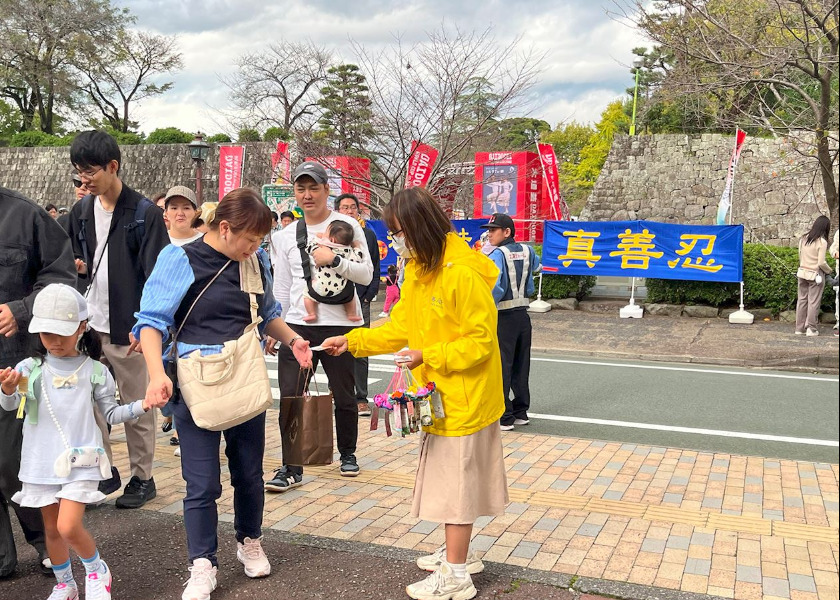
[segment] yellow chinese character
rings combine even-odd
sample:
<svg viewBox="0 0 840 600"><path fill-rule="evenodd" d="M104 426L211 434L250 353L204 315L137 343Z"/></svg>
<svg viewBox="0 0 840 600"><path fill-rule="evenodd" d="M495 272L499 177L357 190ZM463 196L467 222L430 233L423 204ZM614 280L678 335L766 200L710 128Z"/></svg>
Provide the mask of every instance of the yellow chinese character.
<svg viewBox="0 0 840 600"><path fill-rule="evenodd" d="M630 229L626 229L624 233L618 236L621 241L618 245L619 251L610 252L610 256L622 256L621 268L624 269L632 268L637 269L648 269L650 258L659 258L663 256L663 252L652 252L651 250L656 247L652 242L656 234L650 234L648 229L644 229L642 233L632 233Z"/></svg>
<svg viewBox="0 0 840 600"><path fill-rule="evenodd" d="M695 247L698 241L705 241L706 245L701 251L701 254L708 256L713 250L717 235L684 234L680 238L680 243L681 249L674 251L679 256L686 256L681 267L686 268L696 269L709 272L716 272L723 268L723 265L715 265L715 259L711 258L704 264L702 257L696 257L694 262L687 256ZM670 268L675 268L680 261L679 257L668 262Z"/></svg>
<svg viewBox="0 0 840 600"><path fill-rule="evenodd" d="M463 227L460 231L456 232L458 236L462 238L464 240L469 243L472 239L470 235L469 237L469 232L466 231Z"/></svg>
<svg viewBox="0 0 840 600"><path fill-rule="evenodd" d="M558 260L562 261L563 266L567 267L571 264L573 260L584 260L590 269L597 263L601 257L600 255L593 255L594 239L600 236L600 232L584 232L582 229L577 231L564 231L563 235L569 238L566 254L558 256Z"/></svg>

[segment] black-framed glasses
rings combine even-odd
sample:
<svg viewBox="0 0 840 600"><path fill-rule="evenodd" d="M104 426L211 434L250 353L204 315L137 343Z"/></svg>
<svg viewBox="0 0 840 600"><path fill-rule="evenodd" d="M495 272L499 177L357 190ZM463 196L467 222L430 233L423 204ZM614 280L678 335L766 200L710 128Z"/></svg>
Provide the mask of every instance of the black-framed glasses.
<svg viewBox="0 0 840 600"><path fill-rule="evenodd" d="M400 230L394 231L389 231L388 234L392 237L403 233L403 231L401 228Z"/></svg>
<svg viewBox="0 0 840 600"><path fill-rule="evenodd" d="M72 180L73 184L75 188L80 188L83 184L83 183L80 178L73 177Z"/></svg>
<svg viewBox="0 0 840 600"><path fill-rule="evenodd" d="M104 170L102 167L98 167L94 169L89 169L82 171L76 171L76 175L80 177L80 178L84 178L88 180L92 180L98 173Z"/></svg>

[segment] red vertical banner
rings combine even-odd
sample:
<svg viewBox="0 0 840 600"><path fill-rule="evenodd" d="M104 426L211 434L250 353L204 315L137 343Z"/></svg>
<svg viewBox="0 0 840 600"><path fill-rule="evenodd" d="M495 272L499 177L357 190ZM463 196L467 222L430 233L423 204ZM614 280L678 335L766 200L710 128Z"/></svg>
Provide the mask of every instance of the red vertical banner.
<svg viewBox="0 0 840 600"><path fill-rule="evenodd" d="M343 193L352 193L357 197L361 205L361 211L366 214L370 214L369 206L371 199L371 192L370 194L371 185L370 160L366 158L352 157L346 157L342 180L343 179L342 189Z"/></svg>
<svg viewBox="0 0 840 600"><path fill-rule="evenodd" d="M404 187L406 189L413 187L424 187L428 184L433 169L439 153L435 148L417 141L412 141Z"/></svg>
<svg viewBox="0 0 840 600"><path fill-rule="evenodd" d="M277 184L291 184L291 165L289 143L282 141L278 141L276 151L271 155L272 165L272 181Z"/></svg>
<svg viewBox="0 0 840 600"><path fill-rule="evenodd" d="M234 189L241 187L242 181L242 172L244 161L244 146L221 146L219 149L219 201L228 193Z"/></svg>
<svg viewBox="0 0 840 600"><path fill-rule="evenodd" d="M568 208L563 199L559 184L558 166L554 149L551 144L538 144L538 148L545 187L544 191L547 195L550 209L550 217L555 220L569 220Z"/></svg>

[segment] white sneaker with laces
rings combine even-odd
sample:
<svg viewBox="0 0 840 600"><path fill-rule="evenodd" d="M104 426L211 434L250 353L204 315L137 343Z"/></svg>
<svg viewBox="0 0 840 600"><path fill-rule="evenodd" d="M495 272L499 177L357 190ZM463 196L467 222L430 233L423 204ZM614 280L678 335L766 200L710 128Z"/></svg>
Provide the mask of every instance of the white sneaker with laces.
<svg viewBox="0 0 840 600"><path fill-rule="evenodd" d="M502 431L509 431L514 430L514 425L500 425L501 432Z"/></svg>
<svg viewBox="0 0 840 600"><path fill-rule="evenodd" d="M78 600L78 590L77 586L63 583L58 583L53 589L51 594L47 600Z"/></svg>
<svg viewBox="0 0 840 600"><path fill-rule="evenodd" d="M446 547L444 544L432 554L419 557L416 561L417 566L422 569L430 572L438 569L445 560L446 556ZM466 560L466 572L470 574L477 574L483 572L485 566L475 551L469 551Z"/></svg>
<svg viewBox="0 0 840 600"><path fill-rule="evenodd" d="M530 421L529 419L520 419L516 418L514 422L514 426L522 426L527 425L531 422Z"/></svg>
<svg viewBox="0 0 840 600"><path fill-rule="evenodd" d="M191 573L190 579L186 582L184 591L182 594L182 600L210 600L210 595L215 589L217 584L216 580L217 570L207 558L200 558L193 561L193 565L188 569Z"/></svg>
<svg viewBox="0 0 840 600"><path fill-rule="evenodd" d="M805 333L806 337L814 337L819 336L819 332L817 329L809 328L808 328Z"/></svg>
<svg viewBox="0 0 840 600"><path fill-rule="evenodd" d="M448 563L443 562L440 567L425 579L406 587L406 592L410 598L417 600L469 600L477 596L477 591L472 582L469 574L462 580L456 579Z"/></svg>
<svg viewBox="0 0 840 600"><path fill-rule="evenodd" d="M88 600L111 600L112 577L111 572L106 563L102 560L102 565L103 571L96 572L87 574L85 585L85 598Z"/></svg>
<svg viewBox="0 0 840 600"><path fill-rule="evenodd" d="M244 565L244 570L246 575L251 578L259 578L268 576L271 571L271 567L267 558L261 545L261 538L253 539L246 537L243 543L237 543L237 559Z"/></svg>

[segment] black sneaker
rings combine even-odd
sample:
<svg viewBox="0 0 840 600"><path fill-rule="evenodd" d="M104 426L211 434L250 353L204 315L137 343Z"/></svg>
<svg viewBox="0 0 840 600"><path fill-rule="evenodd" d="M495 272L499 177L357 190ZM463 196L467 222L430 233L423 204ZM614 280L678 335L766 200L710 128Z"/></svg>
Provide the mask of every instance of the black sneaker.
<svg viewBox="0 0 840 600"><path fill-rule="evenodd" d="M51 561L47 553L46 549L39 549L38 552L39 569L43 575L53 576L54 574Z"/></svg>
<svg viewBox="0 0 840 600"><path fill-rule="evenodd" d="M180 445L180 441L178 437L176 436L172 436L169 441L169 445L172 446L178 446Z"/></svg>
<svg viewBox="0 0 840 600"><path fill-rule="evenodd" d="M111 471L112 476L108 479L100 481L98 485L98 490L106 496L115 492L121 488L121 479L117 468L112 466Z"/></svg>
<svg viewBox="0 0 840 600"><path fill-rule="evenodd" d="M127 509L140 508L148 501L156 497L156 487L153 478L146 480L142 480L137 476L132 476L124 491L123 495L118 498L115 503L116 507Z"/></svg>
<svg viewBox="0 0 840 600"><path fill-rule="evenodd" d="M302 485L302 471L300 473L290 470L287 465L275 470L274 475L271 480L267 481L263 486L266 491L281 493Z"/></svg>
<svg viewBox="0 0 840 600"><path fill-rule="evenodd" d="M341 457L340 474L346 477L356 477L361 472L354 454L349 454Z"/></svg>

